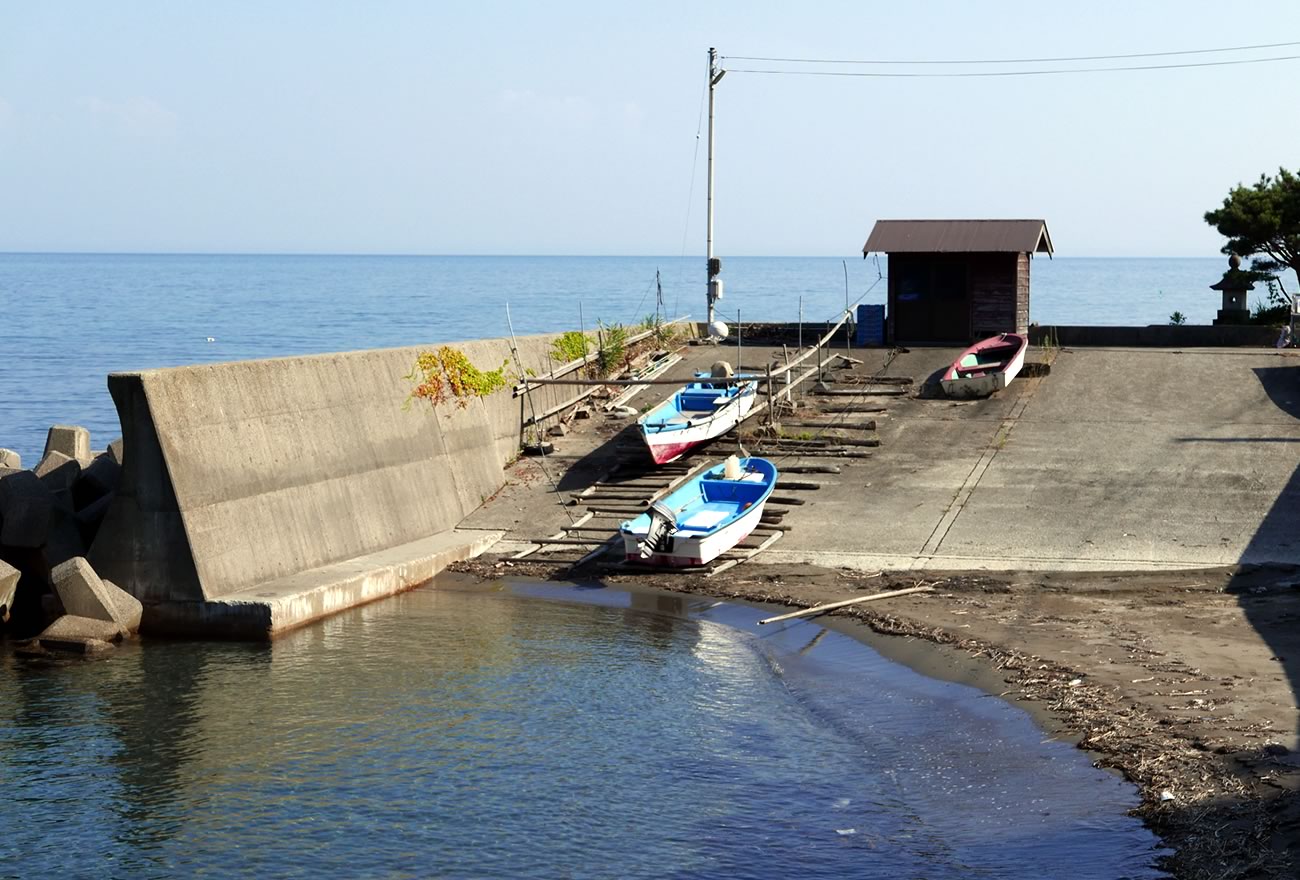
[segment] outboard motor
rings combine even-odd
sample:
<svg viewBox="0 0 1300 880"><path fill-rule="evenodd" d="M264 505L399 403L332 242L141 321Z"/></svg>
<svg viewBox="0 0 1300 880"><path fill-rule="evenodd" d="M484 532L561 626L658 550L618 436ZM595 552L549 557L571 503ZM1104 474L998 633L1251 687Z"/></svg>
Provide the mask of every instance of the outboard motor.
<svg viewBox="0 0 1300 880"><path fill-rule="evenodd" d="M672 538L676 531L677 523L675 515L671 508L660 501L655 501L649 509L650 523L646 536L638 545L641 558L646 559L655 552L666 552L672 549Z"/></svg>

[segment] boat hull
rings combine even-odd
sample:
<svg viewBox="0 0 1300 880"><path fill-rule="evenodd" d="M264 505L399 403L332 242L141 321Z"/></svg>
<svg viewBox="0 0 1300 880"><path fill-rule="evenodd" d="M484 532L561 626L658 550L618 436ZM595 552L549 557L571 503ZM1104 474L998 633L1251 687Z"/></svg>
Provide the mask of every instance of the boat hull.
<svg viewBox="0 0 1300 880"><path fill-rule="evenodd" d="M1027 345L1025 337L1015 334L1004 334L982 341L967 349L945 372L941 380L941 385L946 395L953 398L966 399L986 397L1007 387L1023 368ZM994 347L1006 347L1013 344L1017 346L1014 354L997 369L973 373L963 373L962 360L970 356L978 356L983 352Z"/></svg>
<svg viewBox="0 0 1300 880"><path fill-rule="evenodd" d="M690 567L706 565L748 537L760 520L766 502L765 498L731 524L713 533L704 535L684 535L680 532L673 536L672 550L665 552L656 552L645 558L641 557L638 545L639 535L623 533L626 561L644 565L675 567Z"/></svg>
<svg viewBox="0 0 1300 880"><path fill-rule="evenodd" d="M643 439L649 453L656 464L664 464L674 461L695 447L727 432L744 420L753 406L757 395L752 384L727 404L709 415L691 419L687 426L669 431L652 431L647 428L644 417L640 420Z"/></svg>
<svg viewBox="0 0 1300 880"><path fill-rule="evenodd" d="M761 520L765 506L779 480L779 472L773 463L763 458L751 457L736 459L732 457L701 472L655 503L651 509L620 525L626 560L641 565L668 567L704 566L729 550L752 533Z"/></svg>

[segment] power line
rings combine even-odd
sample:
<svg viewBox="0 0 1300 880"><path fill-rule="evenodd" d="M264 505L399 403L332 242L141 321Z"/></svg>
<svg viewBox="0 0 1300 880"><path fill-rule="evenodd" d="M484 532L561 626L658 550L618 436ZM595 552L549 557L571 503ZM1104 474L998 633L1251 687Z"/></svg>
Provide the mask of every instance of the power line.
<svg viewBox="0 0 1300 880"><path fill-rule="evenodd" d="M1159 65L1017 70L1008 71L940 72L935 73L917 72L905 73L760 69L728 68L728 72L735 73L802 76L890 78L977 78L1031 76L1046 76L1068 74L1123 72L1214 67L1300 60L1300 55L1261 58Z"/></svg>
<svg viewBox="0 0 1300 880"><path fill-rule="evenodd" d="M997 64L1047 63L1165 57L1258 50L1287 47L1300 45L1300 41L1268 44L1175 51L1103 55L1030 58L996 59L938 60L931 59L913 60L874 60L786 58L751 56L724 56L724 59L767 62L879 65L964 65Z"/></svg>

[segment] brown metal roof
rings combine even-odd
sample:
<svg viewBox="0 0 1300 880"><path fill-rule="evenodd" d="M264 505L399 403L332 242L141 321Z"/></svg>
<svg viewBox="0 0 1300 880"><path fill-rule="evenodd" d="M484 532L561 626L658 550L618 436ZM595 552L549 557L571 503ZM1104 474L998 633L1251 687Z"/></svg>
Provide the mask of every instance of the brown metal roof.
<svg viewBox="0 0 1300 880"><path fill-rule="evenodd" d="M863 249L863 253L950 252L1004 252L1053 253L1052 243L1044 219L1005 220L976 219L972 220L883 220L877 221Z"/></svg>

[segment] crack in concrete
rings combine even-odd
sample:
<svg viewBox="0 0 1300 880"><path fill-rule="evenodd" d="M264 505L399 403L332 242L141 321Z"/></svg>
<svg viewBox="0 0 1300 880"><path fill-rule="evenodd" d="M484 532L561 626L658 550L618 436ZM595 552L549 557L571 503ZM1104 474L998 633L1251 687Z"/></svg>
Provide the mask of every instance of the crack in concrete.
<svg viewBox="0 0 1300 880"><path fill-rule="evenodd" d="M949 532L993 461L1001 450L1034 394L1043 381L1042 376L1026 379L1020 394L1011 411L1002 421L993 437L960 487L918 555L913 559L910 569L925 568L939 551Z"/></svg>

